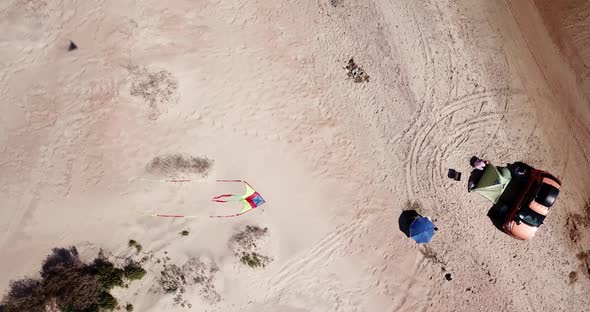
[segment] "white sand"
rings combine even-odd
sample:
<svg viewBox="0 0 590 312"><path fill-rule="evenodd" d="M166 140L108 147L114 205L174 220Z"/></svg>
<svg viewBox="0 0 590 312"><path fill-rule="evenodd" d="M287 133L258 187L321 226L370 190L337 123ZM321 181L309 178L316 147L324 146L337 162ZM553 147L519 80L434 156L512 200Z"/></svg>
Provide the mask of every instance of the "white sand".
<svg viewBox="0 0 590 312"><path fill-rule="evenodd" d="M204 301L197 287L189 288L183 297L192 303L191 311L503 311L515 308L526 311L581 311L590 306L590 264L575 255L590 248L590 212L583 209L590 196L590 108L574 72L551 41L537 11L529 1L377 1L361 4L347 0L331 1L170 1L6 1L0 5L0 148L0 252L0 291L6 291L9 280L34 275L52 247L75 245L88 257L102 247L121 257L132 254L126 242L133 238L142 244L144 251L182 266L190 257L202 257L218 263L215 286L222 299L213 305ZM563 181L563 191L546 224L531 242L518 242L497 231L486 216L489 203L465 190L469 157L476 154L500 163L523 160L558 175ZM181 184L153 182L144 167L155 156L178 153L208 157L216 161L212 172L204 181ZM269 227L269 242L264 251L275 259L267 268L254 270L239 263L226 246L230 235L248 223ZM162 266L150 260L147 277L116 293L121 303L132 302L137 311L186 311L160 290L151 292ZM398 230L398 215L410 202L417 203L424 214L436 219L440 230L430 246L441 262L432 260ZM210 203L211 196L243 190L240 186L215 183L215 179L246 179L266 198L266 205L236 219L209 219L210 214L230 214L240 207ZM160 71L167 80L151 100L132 95L131 86ZM354 84L342 69L351 56L369 73L371 82ZM155 213L195 214L193 219L161 219L148 216ZM464 172L460 183L445 178L448 167ZM452 282L445 281L443 268L456 274ZM70 38L80 49L67 53ZM578 280L570 285L569 272L576 272ZM186 228L191 232L187 238L177 234Z"/></svg>

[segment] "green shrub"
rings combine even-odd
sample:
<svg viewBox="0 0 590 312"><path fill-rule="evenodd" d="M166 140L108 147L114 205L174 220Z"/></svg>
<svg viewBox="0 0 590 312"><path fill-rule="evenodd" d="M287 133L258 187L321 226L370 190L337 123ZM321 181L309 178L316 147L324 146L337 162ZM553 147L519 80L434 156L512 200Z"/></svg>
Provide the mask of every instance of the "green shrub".
<svg viewBox="0 0 590 312"><path fill-rule="evenodd" d="M111 311L118 308L117 300L108 292L115 287L125 287L129 281L141 279L147 272L135 262L130 262L123 269L115 267L101 251L96 259L91 264L84 263L80 260L76 248L55 248L51 254L44 260L40 279L24 279L16 281L10 283L7 293L0 302L0 312L46 312L46 305L56 305L61 312L88 312ZM127 304L126 311L132 311L132 305Z"/></svg>
<svg viewBox="0 0 590 312"><path fill-rule="evenodd" d="M189 231L188 230L184 230L179 233L181 236L187 236L189 235Z"/></svg>
<svg viewBox="0 0 590 312"><path fill-rule="evenodd" d="M99 296L99 300L98 304L101 309L109 311L115 310L117 308L118 304L117 300L109 293L106 291L102 291Z"/></svg>
<svg viewBox="0 0 590 312"><path fill-rule="evenodd" d="M130 281L137 280L141 280L145 275L147 272L138 264L133 262L128 264L124 267L124 276L130 280Z"/></svg>
<svg viewBox="0 0 590 312"><path fill-rule="evenodd" d="M128 303L125 307L125 310L128 312L132 312L134 308L132 304Z"/></svg>
<svg viewBox="0 0 590 312"><path fill-rule="evenodd" d="M262 266L263 267L265 266L267 261L268 261L268 258L259 254L255 252L250 253L244 252L240 260L243 263L253 268Z"/></svg>
<svg viewBox="0 0 590 312"><path fill-rule="evenodd" d="M109 290L115 287L121 287L124 285L123 280L124 274L124 270L116 267L110 262L103 259L96 259L92 267L103 289Z"/></svg>

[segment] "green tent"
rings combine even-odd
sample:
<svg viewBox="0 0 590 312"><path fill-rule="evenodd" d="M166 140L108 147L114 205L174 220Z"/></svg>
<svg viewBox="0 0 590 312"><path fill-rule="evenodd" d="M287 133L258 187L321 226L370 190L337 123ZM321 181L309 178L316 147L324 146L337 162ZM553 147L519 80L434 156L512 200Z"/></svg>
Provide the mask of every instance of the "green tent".
<svg viewBox="0 0 590 312"><path fill-rule="evenodd" d="M511 175L509 169L502 167L498 168L492 164L488 164L485 168L483 174L473 191L478 193L485 197L491 201L495 204L496 203L510 181L511 179Z"/></svg>

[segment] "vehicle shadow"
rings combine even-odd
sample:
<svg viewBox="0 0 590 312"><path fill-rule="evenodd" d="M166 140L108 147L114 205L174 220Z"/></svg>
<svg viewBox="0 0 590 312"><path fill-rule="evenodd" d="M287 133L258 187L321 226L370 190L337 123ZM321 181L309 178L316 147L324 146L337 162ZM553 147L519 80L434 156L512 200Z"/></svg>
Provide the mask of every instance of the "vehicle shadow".
<svg viewBox="0 0 590 312"><path fill-rule="evenodd" d="M503 230L502 226L506 218L504 209L498 206L498 204L494 204L488 211L487 215L491 222L498 230L503 232Z"/></svg>

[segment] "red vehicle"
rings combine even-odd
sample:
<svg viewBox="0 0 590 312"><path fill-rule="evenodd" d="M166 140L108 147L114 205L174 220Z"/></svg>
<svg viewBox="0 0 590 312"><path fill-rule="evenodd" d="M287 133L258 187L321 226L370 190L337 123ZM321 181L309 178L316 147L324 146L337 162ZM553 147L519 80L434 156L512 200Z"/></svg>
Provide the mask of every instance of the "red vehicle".
<svg viewBox="0 0 590 312"><path fill-rule="evenodd" d="M497 209L496 216L503 231L515 238L523 240L527 240L532 238L543 223L546 217L560 192L561 182L554 176L547 172L535 169L522 163L512 168L514 185L509 187L514 187L512 199L506 202L498 202L496 209Z"/></svg>

